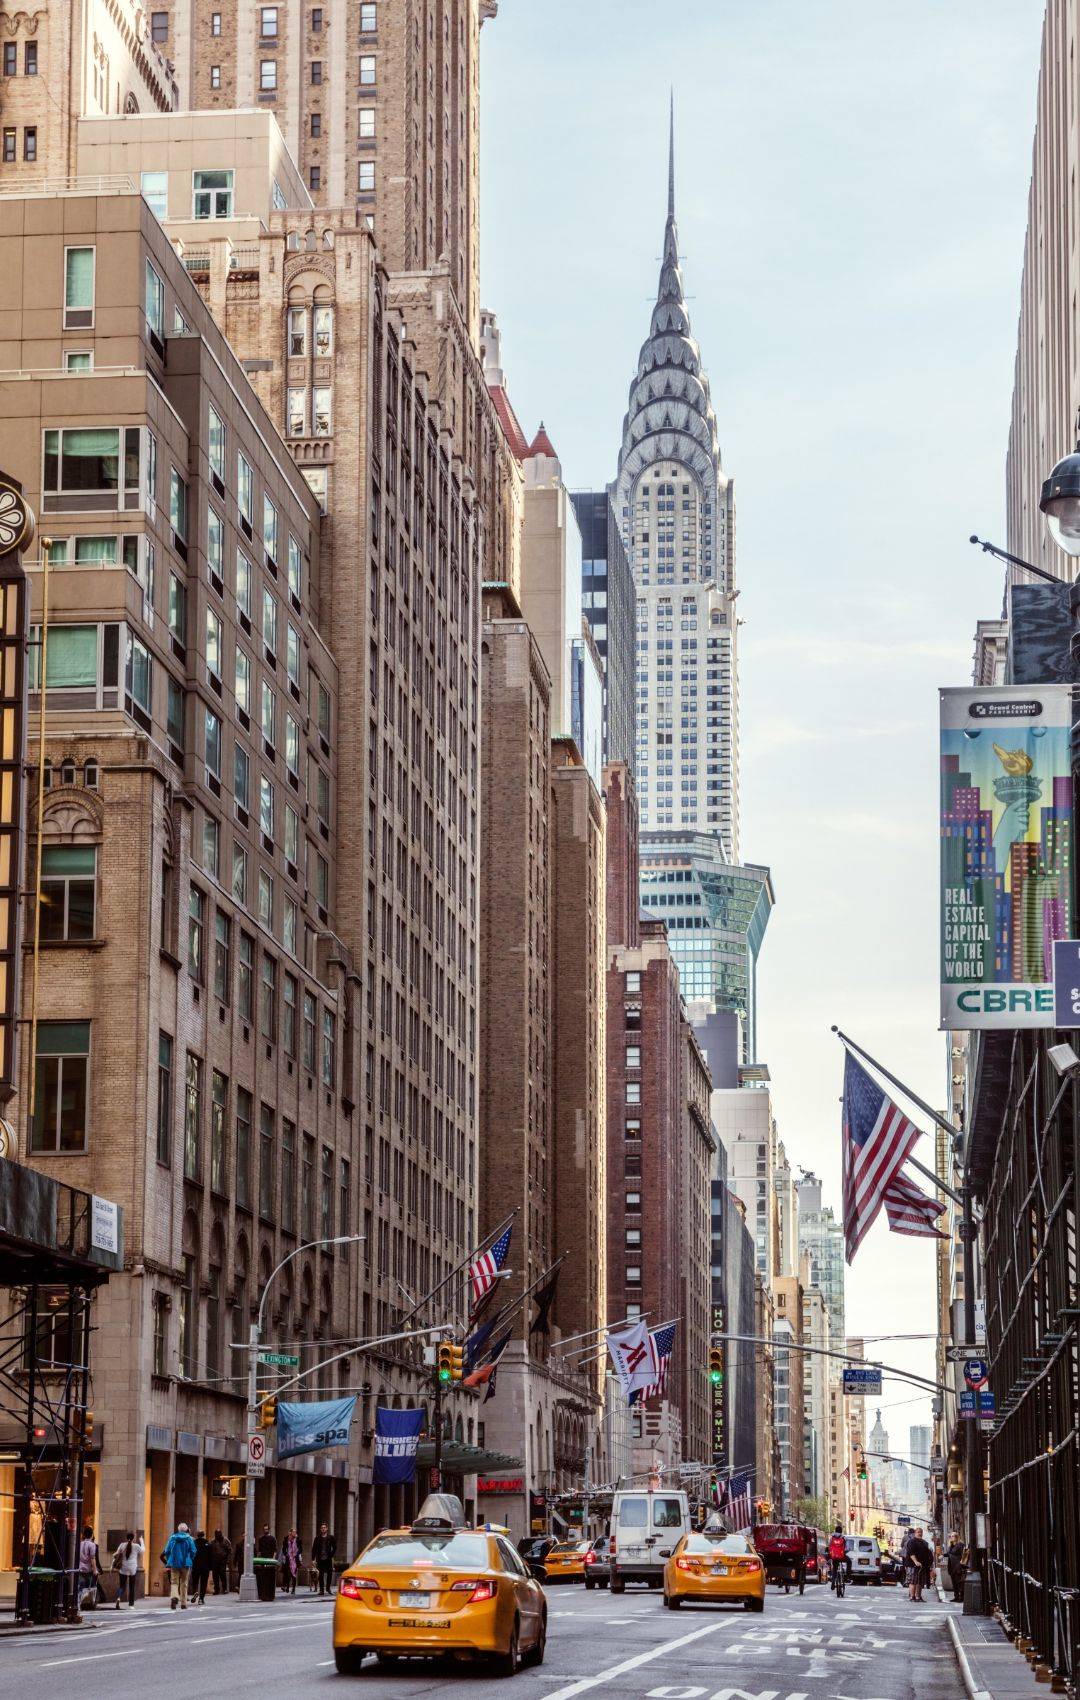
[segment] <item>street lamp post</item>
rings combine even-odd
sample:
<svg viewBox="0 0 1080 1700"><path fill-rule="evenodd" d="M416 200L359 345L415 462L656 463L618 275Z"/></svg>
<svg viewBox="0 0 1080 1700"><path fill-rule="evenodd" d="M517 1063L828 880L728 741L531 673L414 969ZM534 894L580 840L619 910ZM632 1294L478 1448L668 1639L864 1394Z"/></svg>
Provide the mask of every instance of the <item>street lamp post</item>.
<svg viewBox="0 0 1080 1700"><path fill-rule="evenodd" d="M253 1433L258 1407L257 1371L265 1303L273 1280L286 1264L300 1254L330 1245L358 1243L364 1239L364 1235L346 1235L309 1242L296 1248L285 1256L271 1272L262 1290L256 1317L249 1328L249 1365L248 1369L247 1434ZM253 1603L257 1598L254 1565L255 1504L252 1478L246 1475L247 1458L245 1456L245 1522L243 1568L239 1581L239 1603Z"/></svg>

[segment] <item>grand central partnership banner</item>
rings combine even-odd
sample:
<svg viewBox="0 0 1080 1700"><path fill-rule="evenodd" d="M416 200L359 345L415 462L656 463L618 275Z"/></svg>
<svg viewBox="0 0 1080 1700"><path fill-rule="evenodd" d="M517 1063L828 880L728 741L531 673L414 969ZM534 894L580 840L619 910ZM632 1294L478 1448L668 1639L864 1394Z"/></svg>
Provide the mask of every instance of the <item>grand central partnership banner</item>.
<svg viewBox="0 0 1080 1700"><path fill-rule="evenodd" d="M1070 686L1055 685L941 690L941 957L941 1026L947 1030L1054 1026L1052 976L1053 940L1073 937L1072 889L1073 861Z"/></svg>

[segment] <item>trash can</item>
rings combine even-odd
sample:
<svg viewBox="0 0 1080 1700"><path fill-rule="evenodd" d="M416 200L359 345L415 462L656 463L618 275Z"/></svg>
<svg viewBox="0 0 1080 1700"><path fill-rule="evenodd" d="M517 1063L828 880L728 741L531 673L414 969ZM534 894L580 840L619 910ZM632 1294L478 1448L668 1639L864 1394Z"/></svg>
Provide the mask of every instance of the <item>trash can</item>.
<svg viewBox="0 0 1080 1700"><path fill-rule="evenodd" d="M277 1558L255 1558L253 1562L259 1601L271 1601L275 1600L278 1563Z"/></svg>
<svg viewBox="0 0 1080 1700"><path fill-rule="evenodd" d="M30 1570L27 1608L31 1622L37 1624L51 1624L56 1618L58 1572L52 1569L34 1567Z"/></svg>

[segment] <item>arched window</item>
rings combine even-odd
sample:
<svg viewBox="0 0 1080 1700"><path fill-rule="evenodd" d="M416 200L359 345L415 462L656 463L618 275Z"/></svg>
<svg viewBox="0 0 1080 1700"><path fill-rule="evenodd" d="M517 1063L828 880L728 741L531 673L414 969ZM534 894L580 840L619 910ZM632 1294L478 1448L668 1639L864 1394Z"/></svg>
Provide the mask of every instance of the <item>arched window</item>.
<svg viewBox="0 0 1080 1700"><path fill-rule="evenodd" d="M61 784L65 786L74 786L75 782L76 767L73 759L65 759L61 767Z"/></svg>

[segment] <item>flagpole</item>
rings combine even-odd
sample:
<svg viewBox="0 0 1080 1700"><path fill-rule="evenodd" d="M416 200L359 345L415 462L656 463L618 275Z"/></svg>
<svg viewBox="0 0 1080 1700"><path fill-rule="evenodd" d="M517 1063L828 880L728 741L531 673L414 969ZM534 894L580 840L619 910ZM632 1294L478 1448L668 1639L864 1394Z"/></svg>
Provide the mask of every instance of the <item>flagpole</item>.
<svg viewBox="0 0 1080 1700"><path fill-rule="evenodd" d="M514 1319L536 1289L558 1269L569 1254L564 1253L550 1266L543 1271L524 1292L505 1306L497 1315L495 1322L504 1326L508 1322ZM494 1325L491 1332L494 1333Z"/></svg>
<svg viewBox="0 0 1080 1700"><path fill-rule="evenodd" d="M493 1233L483 1237L445 1277L442 1281L416 1302L410 1310L401 1319L403 1323L407 1322L436 1297L451 1280L477 1256L499 1237L513 1221L518 1213L517 1206L513 1211L502 1221Z"/></svg>
<svg viewBox="0 0 1080 1700"><path fill-rule="evenodd" d="M966 1133L935 1111L846 1035L834 1024L832 1028L846 1047L864 1058L947 1133L951 1142L959 1131L963 1136L963 1164L960 1194L935 1175L934 1181L960 1208L958 1229L962 1245L963 1302L965 1345L975 1347L975 1299L974 1244L977 1232L974 1217L974 1203ZM983 1574L978 1555L978 1514L982 1496L981 1439L978 1420L967 1419L965 1433L965 1493L967 1505L967 1532L970 1561L964 1578L964 1615L982 1615L985 1611ZM913 1159L909 1158L922 1173L928 1173Z"/></svg>

